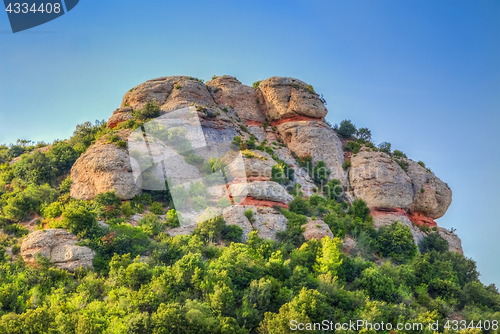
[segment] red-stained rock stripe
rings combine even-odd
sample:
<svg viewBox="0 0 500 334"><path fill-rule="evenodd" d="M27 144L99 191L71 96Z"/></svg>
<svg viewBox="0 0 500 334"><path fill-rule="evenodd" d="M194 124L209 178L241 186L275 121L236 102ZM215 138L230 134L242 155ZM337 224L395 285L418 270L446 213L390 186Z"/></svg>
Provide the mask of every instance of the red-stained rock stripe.
<svg viewBox="0 0 500 334"><path fill-rule="evenodd" d="M306 116L298 115L299 116L295 116L288 118L283 119L276 121L272 121L270 124L273 126L275 126L289 122L304 121L316 121L320 122L323 121L323 118L315 118Z"/></svg>
<svg viewBox="0 0 500 334"><path fill-rule="evenodd" d="M371 215L375 217L387 214L405 216L413 223L419 225L426 225L430 227L437 226L437 223L431 218L425 216L419 213L408 213L406 210L398 208L374 208L370 210Z"/></svg>
<svg viewBox="0 0 500 334"><path fill-rule="evenodd" d="M288 209L288 205L284 203L271 201L267 200L260 200L249 197L247 197L238 205L243 205L262 206L266 207L279 206Z"/></svg>

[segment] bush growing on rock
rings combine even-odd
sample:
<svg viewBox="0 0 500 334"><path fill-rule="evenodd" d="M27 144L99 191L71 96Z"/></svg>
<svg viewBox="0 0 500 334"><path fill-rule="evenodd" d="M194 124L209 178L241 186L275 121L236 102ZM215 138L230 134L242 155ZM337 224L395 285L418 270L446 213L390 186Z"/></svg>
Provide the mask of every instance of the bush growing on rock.
<svg viewBox="0 0 500 334"><path fill-rule="evenodd" d="M168 227L173 228L180 226L180 220L178 216L179 215L175 209L172 209L167 212L166 223Z"/></svg>
<svg viewBox="0 0 500 334"><path fill-rule="evenodd" d="M153 202L150 206L148 210L154 214L158 215L162 215L164 211L163 209L163 205L161 203L157 202Z"/></svg>
<svg viewBox="0 0 500 334"><path fill-rule="evenodd" d="M144 232L150 236L154 236L159 234L163 229L163 225L160 221L158 217L158 216L153 213L148 213L143 218L138 221L138 225Z"/></svg>
<svg viewBox="0 0 500 334"><path fill-rule="evenodd" d="M318 185L322 186L322 185L326 184L331 173L331 172L326 166L324 162L325 161L318 161L318 162L312 171L313 175L312 176L313 181Z"/></svg>
<svg viewBox="0 0 500 334"><path fill-rule="evenodd" d="M338 130L338 134L343 137L345 138L349 138L357 132L355 125L349 120L343 120L340 124L340 126Z"/></svg>
<svg viewBox="0 0 500 334"><path fill-rule="evenodd" d="M389 154L391 153L391 144L388 142L381 142L383 143L379 144L379 148L381 151L386 153Z"/></svg>
<svg viewBox="0 0 500 334"><path fill-rule="evenodd" d="M367 128L361 128L359 129L358 129L356 134L357 134L358 139L362 139L364 143L365 142L370 142L372 138L371 135L371 131Z"/></svg>
<svg viewBox="0 0 500 334"><path fill-rule="evenodd" d="M352 152L355 154L359 153L359 152L361 148L361 144L358 143L353 141L349 141L345 146L344 149L345 151Z"/></svg>
<svg viewBox="0 0 500 334"><path fill-rule="evenodd" d="M160 116L160 109L158 105L157 101L147 101L145 105L144 105L142 109L132 111L132 115L136 120L141 121L145 121L149 119L155 118Z"/></svg>
<svg viewBox="0 0 500 334"><path fill-rule="evenodd" d="M302 215L309 215L309 206L307 201L301 197L295 197L289 204L290 211L297 214Z"/></svg>
<svg viewBox="0 0 500 334"><path fill-rule="evenodd" d="M398 159L407 158L406 153L405 155L402 151L398 150L394 150L392 154Z"/></svg>

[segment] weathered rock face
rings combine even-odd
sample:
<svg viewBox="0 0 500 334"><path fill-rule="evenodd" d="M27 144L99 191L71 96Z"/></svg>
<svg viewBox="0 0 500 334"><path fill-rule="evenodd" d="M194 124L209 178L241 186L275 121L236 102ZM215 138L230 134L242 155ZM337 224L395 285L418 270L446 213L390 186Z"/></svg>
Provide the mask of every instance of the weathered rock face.
<svg viewBox="0 0 500 334"><path fill-rule="evenodd" d="M245 170L247 177L256 178L262 178L267 179L271 178L272 171L272 167L277 163L268 153L254 150L249 150L255 154L255 156L251 158L244 157Z"/></svg>
<svg viewBox="0 0 500 334"><path fill-rule="evenodd" d="M273 77L264 80L260 83L258 88L265 102L265 113L270 121L275 121L300 115L315 118L322 118L326 116L327 110L319 96L311 90L305 82L296 79L281 77Z"/></svg>
<svg viewBox="0 0 500 334"><path fill-rule="evenodd" d="M250 87L242 84L235 78L231 76L220 76L206 83L220 108L232 108L240 116L243 121L262 123L265 121L265 117L262 111L259 103L257 103L258 97L257 91Z"/></svg>
<svg viewBox="0 0 500 334"><path fill-rule="evenodd" d="M114 111L112 117L108 120L107 125L107 127L112 129L122 122L132 119L133 119L132 112L132 108L128 107L124 107L126 108L120 108Z"/></svg>
<svg viewBox="0 0 500 334"><path fill-rule="evenodd" d="M308 242L311 239L321 240L322 239L326 236L330 237L332 240L334 236L328 225L321 220L315 220L309 219L308 223L301 226L306 229L303 233L304 237Z"/></svg>
<svg viewBox="0 0 500 334"><path fill-rule="evenodd" d="M74 271L80 267L88 268L92 268L92 262L95 255L94 251L87 247L77 246L77 237L63 229L48 229L31 232L23 241L21 248L21 254L23 258L27 263L31 264L35 263L36 253L50 259L58 268L70 271Z"/></svg>
<svg viewBox="0 0 500 334"><path fill-rule="evenodd" d="M126 149L117 147L115 143L107 143L107 137L105 136L88 149L75 163L71 170L71 176L72 184L70 192L72 197L85 200L91 200L100 193L114 191L119 198L124 199L130 199L141 193L141 189L134 181L132 170L128 153ZM116 133L123 140L127 140L130 130L121 130Z"/></svg>
<svg viewBox="0 0 500 334"><path fill-rule="evenodd" d="M463 254L463 250L461 245L461 241L459 237L454 233L442 227L438 227L438 233L447 241L448 241L449 246L449 250L455 252L462 254Z"/></svg>
<svg viewBox="0 0 500 334"><path fill-rule="evenodd" d="M260 238L276 240L276 233L285 230L287 225L287 219L279 212L272 208L241 205L243 206L233 206L225 210L223 214L224 219L227 225L236 225L241 227L244 231L243 236L245 242L252 229L257 229ZM253 220L252 222L243 214L247 210L252 210L253 214Z"/></svg>
<svg viewBox="0 0 500 334"><path fill-rule="evenodd" d="M363 150L351 158L351 168L349 174L350 183L354 190L355 196L364 200L369 208L398 208L409 209L413 200L413 189L411 184L411 180L401 167L386 154L381 152L376 152Z"/></svg>
<svg viewBox="0 0 500 334"><path fill-rule="evenodd" d="M247 184L243 184L239 183L230 185L230 190L234 198L235 197L244 197L246 191L248 196L254 199L284 203L288 203L292 201L293 197L279 184L273 181L254 181Z"/></svg>
<svg viewBox="0 0 500 334"><path fill-rule="evenodd" d="M429 171L415 162L410 160L406 160L407 164L408 164L407 173L411 179L413 185L414 197L410 208L411 212L420 213L428 217L435 219L442 217L446 212L451 203L452 197L451 189L443 182Z"/></svg>
<svg viewBox="0 0 500 334"><path fill-rule="evenodd" d="M346 175L342 168L344 160L343 155L342 144L340 140L331 128L325 122L309 121L292 121L279 124L277 127L279 134L289 149L300 158L311 156L314 165L319 161L324 161L327 168L331 170L330 178L335 178L341 180L343 184L347 183Z"/></svg>
<svg viewBox="0 0 500 334"><path fill-rule="evenodd" d="M162 111L170 111L189 106L192 103L209 106L215 106L215 103L210 93L204 84L191 77L185 76L173 76L154 79L146 82L135 87L125 94L121 107L130 107L134 109L141 109L147 101L156 101Z"/></svg>

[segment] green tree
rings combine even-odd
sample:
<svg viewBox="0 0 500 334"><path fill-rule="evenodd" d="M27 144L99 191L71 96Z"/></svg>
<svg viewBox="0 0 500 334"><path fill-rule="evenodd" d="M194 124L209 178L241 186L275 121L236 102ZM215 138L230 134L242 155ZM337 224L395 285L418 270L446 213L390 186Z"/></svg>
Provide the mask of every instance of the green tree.
<svg viewBox="0 0 500 334"><path fill-rule="evenodd" d="M338 130L338 134L343 137L346 138L348 138L355 134L357 131L355 125L349 120L343 120L340 124L340 126Z"/></svg>
<svg viewBox="0 0 500 334"><path fill-rule="evenodd" d="M342 259L340 258L342 242L339 238L330 239L327 235L321 241L322 246L321 250L321 254L318 254L315 266L314 267L315 272L319 274L324 274L328 272L332 272L332 275L336 275L338 269L342 262Z"/></svg>
<svg viewBox="0 0 500 334"><path fill-rule="evenodd" d="M358 138L359 138L365 141L366 142L370 142L372 138L371 131L367 128L361 128L357 130L357 134Z"/></svg>
<svg viewBox="0 0 500 334"><path fill-rule="evenodd" d="M388 142L381 142L383 143L379 144L379 149L383 152L390 154L391 152L391 144Z"/></svg>
<svg viewBox="0 0 500 334"><path fill-rule="evenodd" d="M36 151L31 154L23 155L20 161L14 165L14 175L27 183L31 183L37 185L48 183L52 181L56 173L54 168L50 159L48 158L42 152Z"/></svg>
<svg viewBox="0 0 500 334"><path fill-rule="evenodd" d="M379 229L376 241L377 247L383 256L388 256L399 262L404 262L411 259L417 252L417 247L414 242L410 228L399 222L396 222L388 226L384 226Z"/></svg>
<svg viewBox="0 0 500 334"><path fill-rule="evenodd" d="M78 157L79 156L72 146L71 146L66 142L62 141L53 145L47 153L46 155L48 159L52 162L52 164L56 169L59 175L63 174L71 169L72 166Z"/></svg>

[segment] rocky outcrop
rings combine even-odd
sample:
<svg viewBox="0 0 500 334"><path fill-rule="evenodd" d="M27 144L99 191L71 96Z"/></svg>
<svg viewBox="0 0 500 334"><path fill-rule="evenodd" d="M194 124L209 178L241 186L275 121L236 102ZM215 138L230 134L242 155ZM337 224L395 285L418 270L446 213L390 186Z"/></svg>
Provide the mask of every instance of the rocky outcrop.
<svg viewBox="0 0 500 334"><path fill-rule="evenodd" d="M249 233L255 228L258 232L258 236L264 239L269 239L276 240L276 233L285 230L287 225L287 220L281 213L274 209L269 207L243 206L236 205L224 210L223 217L226 222L226 225L235 225L240 226L243 230L243 238L245 242ZM252 210L253 216L250 221L245 215L245 211Z"/></svg>
<svg viewBox="0 0 500 334"><path fill-rule="evenodd" d="M242 84L234 77L224 75L226 76L220 76L206 83L209 88L215 100L220 108L228 108L233 109L244 122L254 122L258 124L265 122L265 116L261 109L260 102L258 99L257 91L251 87Z"/></svg>
<svg viewBox="0 0 500 334"><path fill-rule="evenodd" d="M342 144L340 140L331 128L325 122L311 121L293 121L280 124L277 127L279 133L284 142L293 153L300 158L311 156L314 165L319 161L324 161L327 168L331 170L330 178L335 178L341 180L343 184L347 183L346 175L342 168L344 160L343 155Z"/></svg>
<svg viewBox="0 0 500 334"><path fill-rule="evenodd" d="M309 222L301 227L305 229L303 233L305 239L308 241L312 239L320 240L327 236L333 239L334 237L328 225L321 220L313 220L309 218Z"/></svg>
<svg viewBox="0 0 500 334"><path fill-rule="evenodd" d="M452 193L450 188L442 181L434 175L427 169L415 162L410 160L404 160L407 164L407 173L411 180L413 186L414 196L410 209L414 213L419 213L427 217L435 219L442 217L446 212L452 201Z"/></svg>
<svg viewBox="0 0 500 334"><path fill-rule="evenodd" d="M272 181L255 181L248 183L239 183L231 184L229 187L233 197L237 198L238 197L242 198L247 196L253 198L253 199L269 201L284 203L286 204L293 200L293 196L290 195L281 185L276 182Z"/></svg>
<svg viewBox="0 0 500 334"><path fill-rule="evenodd" d="M93 145L76 161L71 170L71 177L72 183L70 193L72 197L85 200L91 200L100 193L114 191L117 196L123 200L130 199L141 193L141 188L135 184L128 152L125 148L118 147L114 142L108 143L108 137L105 136ZM126 140L131 130L121 130L116 133L121 140Z"/></svg>
<svg viewBox="0 0 500 334"><path fill-rule="evenodd" d="M350 183L354 191L355 196L364 200L370 208L398 208L409 209L413 200L413 190L410 177L405 172L397 163L391 160L390 156L384 153L364 150L351 158L351 168L349 174Z"/></svg>
<svg viewBox="0 0 500 334"><path fill-rule="evenodd" d="M314 91L312 87L304 82L296 79L283 77L272 77L260 82L258 89L265 103L265 113L270 121L276 121L282 119L290 118L296 116L304 116L321 119L326 116L327 110L323 102L320 98Z"/></svg>
<svg viewBox="0 0 500 334"><path fill-rule="evenodd" d="M272 174L272 167L277 163L267 152L249 150L254 154L253 157L249 157L243 156L244 160L246 174L248 178L260 178L267 179L271 178Z"/></svg>
<svg viewBox="0 0 500 334"><path fill-rule="evenodd" d="M450 231L442 227L438 227L438 233L447 241L449 246L449 250L455 252L462 254L463 254L463 251L460 238L453 232Z"/></svg>
<svg viewBox="0 0 500 334"><path fill-rule="evenodd" d="M29 264L34 265L37 253L47 258L59 268L70 271L74 271L81 267L86 268L92 268L92 263L95 253L94 251L87 247L77 246L77 237L63 229L48 229L44 230L40 230L30 233L23 241L21 248L21 254L24 260Z"/></svg>
<svg viewBox="0 0 500 334"><path fill-rule="evenodd" d="M124 107L126 108L120 108L114 111L113 114L107 123L107 127L112 129L114 128L119 124L128 120L133 119L132 112L132 108L128 107Z"/></svg>
<svg viewBox="0 0 500 334"><path fill-rule="evenodd" d="M147 101L156 101L163 112L167 112L195 104L215 107L215 103L211 95L206 86L195 78L186 76L173 76L154 79L146 82L135 87L125 94L121 107L130 107L134 109L141 109Z"/></svg>

